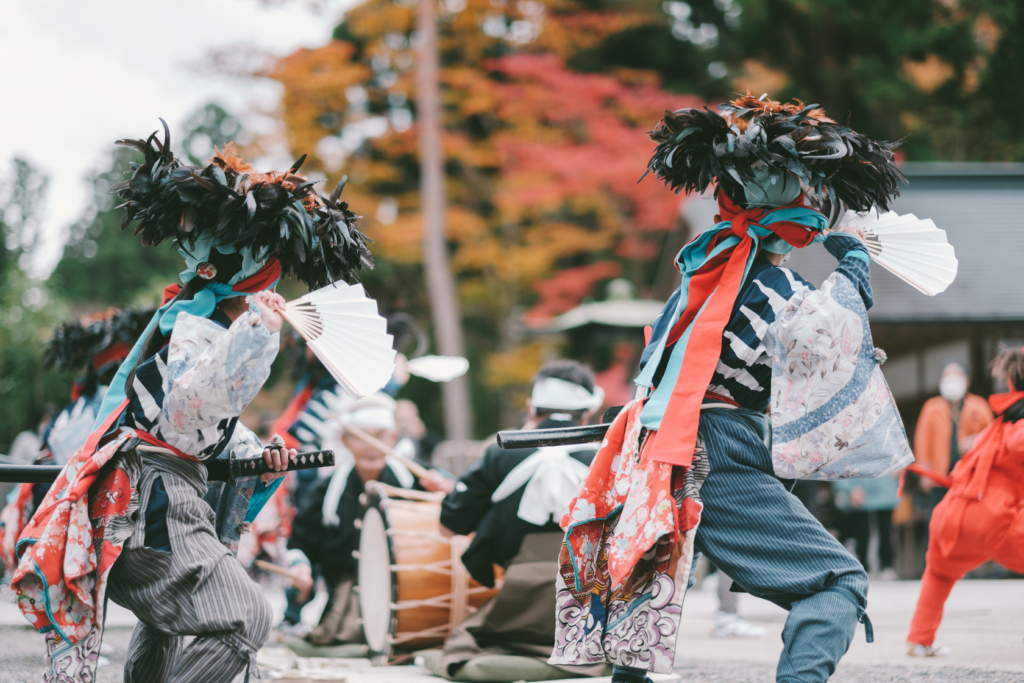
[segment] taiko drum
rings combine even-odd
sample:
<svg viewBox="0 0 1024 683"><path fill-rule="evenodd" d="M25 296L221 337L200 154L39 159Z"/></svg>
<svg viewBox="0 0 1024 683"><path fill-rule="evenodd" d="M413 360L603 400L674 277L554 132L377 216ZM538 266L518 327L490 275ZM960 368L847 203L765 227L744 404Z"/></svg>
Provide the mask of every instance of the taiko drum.
<svg viewBox="0 0 1024 683"><path fill-rule="evenodd" d="M470 540L464 536L443 536L440 523L441 495L394 488L378 483L367 485L366 509L362 519L358 563L359 600L365 638L371 652L376 657L389 657L396 651L408 651L441 645L453 626L459 623L497 592L472 580L460 559ZM496 568L496 575L500 581L500 568Z"/></svg>

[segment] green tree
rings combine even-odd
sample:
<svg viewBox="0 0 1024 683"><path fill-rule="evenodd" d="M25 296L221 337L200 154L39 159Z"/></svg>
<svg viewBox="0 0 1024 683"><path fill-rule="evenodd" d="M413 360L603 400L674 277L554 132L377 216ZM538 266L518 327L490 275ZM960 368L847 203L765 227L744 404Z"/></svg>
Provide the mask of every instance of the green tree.
<svg viewBox="0 0 1024 683"><path fill-rule="evenodd" d="M92 198L81 219L72 225L62 258L50 277L49 284L73 303L97 306L152 305L158 300L163 287L176 282L183 267L182 259L170 242L155 247L144 247L129 234L121 234L120 223L124 213L116 207L118 198L110 194L110 186L124 179L130 164L139 155L123 146L112 149L108 168L91 174ZM180 140L188 158L194 165L202 164L211 154L215 145L221 148L228 142L236 140L242 133L239 121L216 103L208 103L200 108L187 119Z"/></svg>
<svg viewBox="0 0 1024 683"><path fill-rule="evenodd" d="M186 121L184 125L185 134L182 140L182 147L193 165L201 165L212 156L214 147L222 149L230 142L239 142L239 137L242 132L242 126L240 121L216 103L210 102L197 109Z"/></svg>
<svg viewBox="0 0 1024 683"><path fill-rule="evenodd" d="M10 177L0 177L0 279L0 416L0 452L5 452L16 434L24 430L36 428L48 404L62 405L67 399L72 377L42 370L43 348L52 327L64 312L63 304L54 298L44 283L29 276L34 250L39 241L49 179L25 160L14 159Z"/></svg>
<svg viewBox="0 0 1024 683"><path fill-rule="evenodd" d="M1001 0L767 0L673 0L662 4L669 21L653 22L616 32L569 61L576 69L607 72L624 67L657 70L667 88L723 99L735 92L769 93L774 99L796 98L821 104L835 119L847 118L859 130L881 139L907 138L902 150L908 160L1011 161L1024 159L1024 135L1018 122L1024 95L1016 85L1024 81L1024 4Z"/></svg>
<svg viewBox="0 0 1024 683"><path fill-rule="evenodd" d="M838 119L851 114L852 124L877 137L894 139L909 135L904 147L909 159L993 161L1024 158L1024 142L1017 119L1022 96L1014 86L1024 78L1024 9L1019 3L983 0L909 0L895 3L884 0L834 0L815 2L800 0L742 0L742 19L734 36L745 61L759 63L784 76L786 83L777 94L819 102Z"/></svg>
<svg viewBox="0 0 1024 683"><path fill-rule="evenodd" d="M129 234L121 234L119 225L124 212L116 208L116 197L109 193L110 186L121 180L135 154L126 148L117 148L112 152L110 169L93 174L89 179L93 191L91 201L80 220L73 225L61 259L49 279L49 284L72 303L89 305L93 307L121 306L133 303L151 303L163 286L176 281L182 267L181 258L170 244L163 244L156 248L143 246ZM136 301L139 296L147 297L146 302Z"/></svg>
<svg viewBox="0 0 1024 683"><path fill-rule="evenodd" d="M17 267L27 271L30 265L31 255L40 237L42 212L50 178L34 167L26 160L15 157L11 163L11 176L0 184L0 225L3 229L0 245L0 292L4 287L6 279Z"/></svg>

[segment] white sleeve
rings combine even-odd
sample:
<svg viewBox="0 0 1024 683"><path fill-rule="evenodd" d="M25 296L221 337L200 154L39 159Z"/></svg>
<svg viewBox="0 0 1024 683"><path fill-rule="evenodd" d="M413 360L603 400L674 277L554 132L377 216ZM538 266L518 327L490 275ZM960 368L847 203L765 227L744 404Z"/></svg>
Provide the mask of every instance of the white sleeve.
<svg viewBox="0 0 1024 683"><path fill-rule="evenodd" d="M263 324L258 312L252 309L238 317L227 331L211 321L184 313L179 315L172 333L168 350L167 371L164 388L165 398L162 408L167 427L182 433L201 431L217 424L223 419L237 417L255 396L269 376L271 364L278 351L280 333L271 334Z"/></svg>

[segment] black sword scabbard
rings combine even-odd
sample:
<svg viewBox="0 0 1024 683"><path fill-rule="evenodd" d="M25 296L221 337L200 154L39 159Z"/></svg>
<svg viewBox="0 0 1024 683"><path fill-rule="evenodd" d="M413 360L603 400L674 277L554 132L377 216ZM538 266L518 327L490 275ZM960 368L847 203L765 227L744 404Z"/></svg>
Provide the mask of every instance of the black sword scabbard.
<svg viewBox="0 0 1024 683"><path fill-rule="evenodd" d="M0 481L4 482L25 483L53 483L64 467L54 465L50 466L44 465L5 465L0 465Z"/></svg>
<svg viewBox="0 0 1024 683"><path fill-rule="evenodd" d="M205 462L208 472L208 481L227 481L232 482L242 477L251 477L275 471L268 467L260 455L254 458L213 460ZM35 483L52 483L64 468L60 466L30 465L0 465L0 482ZM298 454L295 461L289 464L288 471L329 467L335 464L334 451L326 450Z"/></svg>
<svg viewBox="0 0 1024 683"><path fill-rule="evenodd" d="M601 424L559 428L528 430L508 430L497 432L497 442L500 448L505 449L528 448L536 448L601 442L604 438L610 425L625 406L614 406L607 409L603 415Z"/></svg>
<svg viewBox="0 0 1024 683"><path fill-rule="evenodd" d="M611 424L602 424L561 428L526 430L519 431L511 430L498 432L497 439L499 447L503 449L534 448L601 442Z"/></svg>

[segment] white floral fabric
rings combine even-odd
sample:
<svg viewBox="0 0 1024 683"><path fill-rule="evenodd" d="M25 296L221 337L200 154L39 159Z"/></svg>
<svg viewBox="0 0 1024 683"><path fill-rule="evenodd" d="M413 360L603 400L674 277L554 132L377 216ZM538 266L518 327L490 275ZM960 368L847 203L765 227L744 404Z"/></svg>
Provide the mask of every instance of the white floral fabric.
<svg viewBox="0 0 1024 683"><path fill-rule="evenodd" d="M256 395L270 374L270 367L278 351L280 333L271 334L263 325L258 311L249 311L237 318L227 330L214 321L184 313L179 314L168 345L166 361L159 355L153 359L162 382L157 387L141 371L137 376L133 385L144 415L134 415L140 427L182 452L203 459L210 456L223 436L223 420L237 417ZM245 427L237 426L228 447L238 457L252 457L263 450L257 438Z"/></svg>
<svg viewBox="0 0 1024 683"><path fill-rule="evenodd" d="M808 290L793 296L770 329L773 371L771 395L772 455L776 476L787 479L833 480L847 478L870 478L888 475L913 461L905 430L884 377L873 344L866 309L855 285L843 273L833 273L819 290Z"/></svg>

